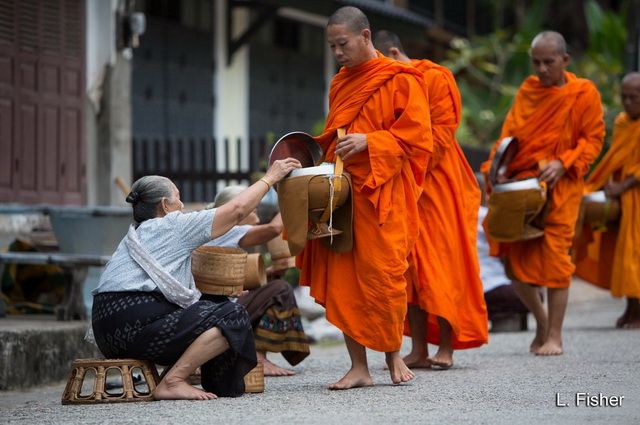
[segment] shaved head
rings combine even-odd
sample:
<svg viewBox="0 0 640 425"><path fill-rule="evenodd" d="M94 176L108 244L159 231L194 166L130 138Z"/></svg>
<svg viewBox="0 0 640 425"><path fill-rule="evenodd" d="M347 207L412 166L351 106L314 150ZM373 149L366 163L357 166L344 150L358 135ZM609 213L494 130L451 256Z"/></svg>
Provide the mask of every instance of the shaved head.
<svg viewBox="0 0 640 425"><path fill-rule="evenodd" d="M531 44L531 49L544 45L553 45L557 54L562 55L567 54L567 47L566 42L564 38L560 33L553 31L545 31L536 35L533 40Z"/></svg>
<svg viewBox="0 0 640 425"><path fill-rule="evenodd" d="M387 55L391 48L397 48L401 53L405 53L399 37L398 35L390 31L385 30L381 30L376 33L374 40L374 44L375 48L382 52L383 54Z"/></svg>
<svg viewBox="0 0 640 425"><path fill-rule="evenodd" d="M621 88L621 100L626 113L634 120L640 118L640 73L636 72L633 72L626 74L622 81Z"/></svg>
<svg viewBox="0 0 640 425"><path fill-rule="evenodd" d="M352 6L346 6L339 9L331 15L327 24L327 27L334 25L345 25L351 32L358 33L365 29L370 30L370 26L367 16L359 9Z"/></svg>
<svg viewBox="0 0 640 425"><path fill-rule="evenodd" d="M625 75L622 81L622 85L623 84L631 86L636 86L636 87L640 86L640 72L632 72Z"/></svg>

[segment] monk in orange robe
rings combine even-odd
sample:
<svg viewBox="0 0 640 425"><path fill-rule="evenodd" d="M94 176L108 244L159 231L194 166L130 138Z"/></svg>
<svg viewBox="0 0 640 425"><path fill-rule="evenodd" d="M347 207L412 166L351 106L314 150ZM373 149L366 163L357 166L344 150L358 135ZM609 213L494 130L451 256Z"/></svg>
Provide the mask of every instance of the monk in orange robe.
<svg viewBox="0 0 640 425"><path fill-rule="evenodd" d="M429 368L433 366L448 368L453 364L453 350L480 346L488 341L488 320L476 249L477 227L477 216L480 204L480 192L476 178L455 138L455 134L461 118L461 97L452 73L446 68L428 60L412 60L407 56L397 35L388 31L379 31L374 38L374 46L389 57L412 65L422 72L428 89L434 152L426 171L422 195L419 200L420 234L410 258L410 267L408 293L408 333L412 339L412 351L404 359L407 366L415 368ZM440 346L434 357L428 356L427 342Z"/></svg>
<svg viewBox="0 0 640 425"><path fill-rule="evenodd" d="M510 179L537 177L548 185L549 190L543 236L535 239L500 244L490 240L492 255L504 257L506 273L513 279L514 289L535 317L537 324L536 334L529 350L536 355L560 355L563 351L561 331L568 299L568 289L575 267L571 261L570 252L584 186L583 177L602 148L604 132L603 113L599 94L594 84L588 80L579 78L565 70L570 60L564 39L560 33L546 31L537 35L533 40L530 53L532 64L536 75L528 77L519 88L512 106L504 122L500 139L509 136L517 137L519 150L507 168L506 177ZM547 287L548 312L544 309L538 289L541 285ZM487 173L498 145L496 143L487 162L482 165L482 172Z"/></svg>
<svg viewBox="0 0 640 425"><path fill-rule="evenodd" d="M351 252L339 253L328 249L317 240L309 240L297 260L301 270L300 283L311 286L311 295L326 308L327 319L343 331L352 366L345 376L328 388L341 389L373 385L368 366L365 347L385 353L393 384L411 380L415 376L399 356L407 307L406 284L407 259L416 240L419 218L417 205L425 168L432 150L427 94L421 74L413 68L385 57L373 48L367 17L356 7L344 7L335 12L329 19L326 32L327 40L337 61L343 66L331 82L329 98L329 111L324 132L317 139L331 163L339 154L352 178L353 223L353 248ZM335 138L339 128L346 128L346 136Z"/></svg>
<svg viewBox="0 0 640 425"><path fill-rule="evenodd" d="M621 214L619 226L602 232L585 229L578 241L586 241L583 245L578 242L576 248L576 274L585 279L610 289L613 296L627 298L626 310L616 323L616 327L640 329L640 73L634 72L625 76L622 82L621 93L624 110L616 118L611 147L587 180L586 191L590 192L603 189L609 198L620 198ZM607 242L614 249L600 247Z"/></svg>

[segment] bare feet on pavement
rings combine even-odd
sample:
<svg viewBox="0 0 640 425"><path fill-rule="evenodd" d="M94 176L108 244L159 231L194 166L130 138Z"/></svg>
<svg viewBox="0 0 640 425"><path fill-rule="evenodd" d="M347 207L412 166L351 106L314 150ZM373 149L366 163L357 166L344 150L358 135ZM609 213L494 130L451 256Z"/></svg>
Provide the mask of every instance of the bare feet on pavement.
<svg viewBox="0 0 640 425"><path fill-rule="evenodd" d="M535 351L534 350L534 354L538 356L545 356L562 355L563 353L562 343L561 339L553 338L548 338L546 342Z"/></svg>
<svg viewBox="0 0 640 425"><path fill-rule="evenodd" d="M627 321L622 327L625 329L640 329L640 320L629 320L631 321Z"/></svg>
<svg viewBox="0 0 640 425"><path fill-rule="evenodd" d="M215 394L201 390L190 385L185 380L178 378L166 378L161 381L153 392L153 396L155 400L210 400L218 398Z"/></svg>
<svg viewBox="0 0 640 425"><path fill-rule="evenodd" d="M328 389L333 390L344 390L353 388L373 386L374 383L368 371L364 369L358 370L352 368L346 373L344 377L335 383L328 386Z"/></svg>
<svg viewBox="0 0 640 425"><path fill-rule="evenodd" d="M449 348L444 348L440 347L436 355L430 358L429 359L433 367L436 367L442 369L450 369L453 365L453 350Z"/></svg>
<svg viewBox="0 0 640 425"><path fill-rule="evenodd" d="M398 384L409 381L415 378L415 374L409 369L397 352L393 353L386 353L386 362L389 369L391 379L394 384Z"/></svg>
<svg viewBox="0 0 640 425"><path fill-rule="evenodd" d="M278 366L265 358L257 360L262 363L264 368L264 376L272 376L270 377L279 376L291 376L295 375L295 371L288 369L283 368Z"/></svg>
<svg viewBox="0 0 640 425"><path fill-rule="evenodd" d="M411 353L406 356L402 359L407 367L413 369L428 369L432 367L432 363L428 356L428 353L418 354ZM385 366L385 369L388 369L388 366Z"/></svg>
<svg viewBox="0 0 640 425"><path fill-rule="evenodd" d="M530 349L529 350L530 352L535 354L544 344L546 339L546 332L547 334L546 328L542 329L539 325L537 328L536 335L530 345Z"/></svg>

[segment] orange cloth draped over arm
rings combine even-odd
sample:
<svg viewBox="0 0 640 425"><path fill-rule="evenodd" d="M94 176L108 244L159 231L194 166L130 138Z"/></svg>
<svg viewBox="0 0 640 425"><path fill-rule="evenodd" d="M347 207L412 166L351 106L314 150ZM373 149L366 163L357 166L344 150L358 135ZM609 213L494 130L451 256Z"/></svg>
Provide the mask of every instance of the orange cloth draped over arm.
<svg viewBox="0 0 640 425"><path fill-rule="evenodd" d="M603 232L593 231L586 225L576 243L576 274L586 280L609 289L613 295L640 298L640 186L634 186L620 195L621 213L619 227ZM615 181L622 181L632 176L640 182L640 119L632 120L624 111L616 117L612 146L586 181L586 192L600 190L612 176ZM615 247L612 251L609 246Z"/></svg>
<svg viewBox="0 0 640 425"><path fill-rule="evenodd" d="M566 84L561 87L543 87L537 77L533 76L524 81L505 120L499 140L508 136L514 136L518 139L519 151L507 168L507 177L517 179L539 175L538 164L540 160L561 160L567 171L550 191L548 199L549 211L545 219L544 236L533 240L499 244L489 239L492 255L505 257L507 273L513 278L524 282L556 288L567 288L575 268L569 254L575 229L584 184L582 178L601 150L604 136L603 112L599 93L591 81L575 77L573 73L565 72ZM482 165L482 172L487 172L499 141L491 151L489 160Z"/></svg>
<svg viewBox="0 0 640 425"><path fill-rule="evenodd" d="M434 151L423 185L423 193L419 200L420 224L420 235L411 255L408 292L409 302L418 305L428 313L427 326L427 342L439 345L439 328L437 316L442 317L450 323L453 331L452 344L454 349L472 348L486 343L488 339L487 314L479 268L476 245L477 231L477 217L480 201L480 193L476 178L455 138L455 133L461 119L461 99L453 74L446 68L427 60L415 60L411 63L423 73L429 92L431 121L434 143ZM407 322L404 334L410 335Z"/></svg>
<svg viewBox="0 0 640 425"><path fill-rule="evenodd" d="M300 284L311 286L311 296L326 309L327 319L360 344L378 351L390 352L400 349L407 301L405 273L408 267L407 258L415 242L419 220L417 206L424 174L432 149L432 143L429 114L426 88L419 72L411 67L379 56L353 68L342 68L332 81L330 92L330 109L325 130L317 139L326 153L326 160L335 161L336 128L345 127L348 133L363 133L367 135L368 149L355 155L343 164L352 177L353 229L354 240L352 252L340 253L327 249L317 240L308 241L303 251L296 259L301 271Z"/></svg>

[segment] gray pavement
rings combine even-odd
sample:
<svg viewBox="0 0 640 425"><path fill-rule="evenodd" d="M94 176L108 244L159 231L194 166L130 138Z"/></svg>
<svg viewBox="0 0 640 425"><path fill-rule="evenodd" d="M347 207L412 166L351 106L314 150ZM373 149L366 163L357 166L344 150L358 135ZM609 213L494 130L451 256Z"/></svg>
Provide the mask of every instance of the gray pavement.
<svg viewBox="0 0 640 425"><path fill-rule="evenodd" d="M67 424L201 424L224 423L279 424L388 423L563 424L606 423L611 424L640 424L640 331L613 329L613 323L624 307L624 301L610 298L607 293L577 282L573 285L565 329L565 355L551 358L534 357L526 352L534 331L490 334L490 343L484 348L455 352L455 368L448 371L418 371L415 381L401 386L389 385L388 373L382 370L384 354L369 352L370 363L377 386L340 392L327 391L323 386L338 379L348 366L344 344L314 346L310 357L296 368L298 375L288 378L267 378L265 392L232 399L221 399L205 402L174 401L88 406L62 406L59 401L65 383L40 387L24 392L0 392L0 423ZM621 407L590 407L574 405L577 392L609 396L624 396ZM556 407L556 393L568 407ZM272 356L277 363L284 364L282 357Z"/></svg>

